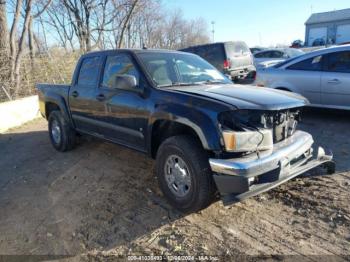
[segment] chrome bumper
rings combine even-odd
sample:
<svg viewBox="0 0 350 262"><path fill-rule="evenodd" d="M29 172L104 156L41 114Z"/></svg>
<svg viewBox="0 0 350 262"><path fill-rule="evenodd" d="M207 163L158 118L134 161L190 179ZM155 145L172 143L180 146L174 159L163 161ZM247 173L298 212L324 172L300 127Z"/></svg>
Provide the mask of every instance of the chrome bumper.
<svg viewBox="0 0 350 262"><path fill-rule="evenodd" d="M275 144L272 150L263 152L251 154L241 158L227 159L209 159L210 166L214 174L214 179L221 195L226 196L223 199L226 204L239 201L266 191L283 183L294 177L320 165L327 163L331 164L328 170L334 170L334 164L332 161L332 154L326 155L322 147L318 148L317 158L313 158L313 152L312 145L314 141L311 135L302 131L296 131L294 135L279 143Z"/></svg>
<svg viewBox="0 0 350 262"><path fill-rule="evenodd" d="M296 131L294 135L279 143L275 144L272 150L264 151L260 152L260 157L255 153L241 158L227 159L208 159L213 172L221 174L251 177L257 176L278 168L281 162L285 166L293 160L305 154L307 158L307 154L311 155L310 152L312 145L314 141L311 135L302 131Z"/></svg>

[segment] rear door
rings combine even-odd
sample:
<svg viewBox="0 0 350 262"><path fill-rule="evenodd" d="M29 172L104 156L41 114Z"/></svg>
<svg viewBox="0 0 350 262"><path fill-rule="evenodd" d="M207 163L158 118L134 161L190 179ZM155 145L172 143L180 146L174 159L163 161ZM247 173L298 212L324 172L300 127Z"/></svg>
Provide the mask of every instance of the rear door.
<svg viewBox="0 0 350 262"><path fill-rule="evenodd" d="M295 63L289 66L285 69L286 73L281 76L286 83L290 83L299 93L305 97L313 104L321 104L321 78L323 62L324 57L320 56L315 56Z"/></svg>
<svg viewBox="0 0 350 262"><path fill-rule="evenodd" d="M79 67L75 81L72 85L69 92L69 105L71 112L72 117L74 122L77 129L90 133L99 134L100 130L98 125L96 125L95 121L98 115L96 108L98 105L96 98L96 90L101 69L102 61L101 56L90 56L83 58L78 67Z"/></svg>
<svg viewBox="0 0 350 262"><path fill-rule="evenodd" d="M322 75L322 104L327 105L345 107L350 107L350 51L343 51L327 54L325 61L325 69Z"/></svg>

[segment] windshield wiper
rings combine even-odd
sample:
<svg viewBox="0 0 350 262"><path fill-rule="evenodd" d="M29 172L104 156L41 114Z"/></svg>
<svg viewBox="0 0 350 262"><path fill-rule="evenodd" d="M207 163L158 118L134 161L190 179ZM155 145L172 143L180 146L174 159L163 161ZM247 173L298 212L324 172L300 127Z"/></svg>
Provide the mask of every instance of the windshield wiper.
<svg viewBox="0 0 350 262"><path fill-rule="evenodd" d="M181 86L188 86L197 85L200 83L196 82L175 82L171 84L157 85L158 88L164 88L168 87Z"/></svg>
<svg viewBox="0 0 350 262"><path fill-rule="evenodd" d="M221 80L205 80L207 81L197 82L199 84L225 84L227 83Z"/></svg>
<svg viewBox="0 0 350 262"><path fill-rule="evenodd" d="M158 85L157 87L159 88L163 88L181 86L190 86L195 85L212 84L227 84L224 81L220 80L205 80L207 81L193 82L175 82L171 84Z"/></svg>

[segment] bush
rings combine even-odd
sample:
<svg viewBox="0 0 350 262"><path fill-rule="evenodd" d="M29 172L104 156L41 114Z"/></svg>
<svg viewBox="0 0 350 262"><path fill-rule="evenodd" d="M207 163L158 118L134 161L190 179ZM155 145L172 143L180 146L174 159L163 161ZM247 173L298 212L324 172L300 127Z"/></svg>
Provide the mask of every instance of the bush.
<svg viewBox="0 0 350 262"><path fill-rule="evenodd" d="M75 66L80 54L79 52L69 52L59 49L53 49L47 52L36 54L33 60L28 54L23 58L21 63L19 91L17 95L14 94L15 84L10 78L10 60L4 55L0 55L0 102L6 101L10 100L9 95L13 99L17 99L23 97L36 94L35 85L37 83L65 84L70 83Z"/></svg>

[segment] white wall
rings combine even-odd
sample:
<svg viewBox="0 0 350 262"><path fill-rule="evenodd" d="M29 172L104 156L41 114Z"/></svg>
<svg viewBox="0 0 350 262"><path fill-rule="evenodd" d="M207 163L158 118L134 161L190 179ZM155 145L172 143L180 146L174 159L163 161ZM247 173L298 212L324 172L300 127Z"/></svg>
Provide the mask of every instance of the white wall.
<svg viewBox="0 0 350 262"><path fill-rule="evenodd" d="M12 101L0 103L0 134L11 128L22 125L26 122L30 121L39 116L39 111L38 96L32 96Z"/></svg>

